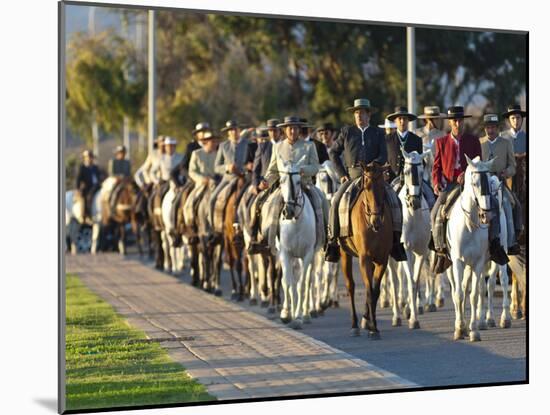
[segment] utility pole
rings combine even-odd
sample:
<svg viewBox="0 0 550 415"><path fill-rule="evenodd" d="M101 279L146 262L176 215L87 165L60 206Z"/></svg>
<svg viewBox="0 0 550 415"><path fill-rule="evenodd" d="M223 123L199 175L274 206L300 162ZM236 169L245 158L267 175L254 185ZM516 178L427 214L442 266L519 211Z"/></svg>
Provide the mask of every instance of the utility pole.
<svg viewBox="0 0 550 415"><path fill-rule="evenodd" d="M148 15L148 96L148 153L152 155L153 149L153 145L156 135L156 102L156 67L155 63L156 47L155 24L155 10L149 10Z"/></svg>
<svg viewBox="0 0 550 415"><path fill-rule="evenodd" d="M92 130L93 148L93 152L96 159L99 157L99 128L96 115L95 110L93 110L92 117L92 124L91 126ZM90 38L95 37L95 23L96 7L90 5L89 9L88 20L88 33Z"/></svg>
<svg viewBox="0 0 550 415"><path fill-rule="evenodd" d="M140 11L136 15L136 33L135 31L136 38L135 40L139 63L143 62L143 55L144 49L143 34L145 13ZM145 150L145 136L141 128L138 128L138 152L140 153Z"/></svg>
<svg viewBox="0 0 550 415"><path fill-rule="evenodd" d="M128 116L124 114L123 121L123 144L126 148L126 159L130 159L131 148L130 147L130 125ZM126 11L124 9L121 13L121 17L122 37L126 40L128 40L129 24L129 17ZM124 74L124 78L125 82L128 82L128 77L129 77L127 65L125 65Z"/></svg>
<svg viewBox="0 0 550 415"><path fill-rule="evenodd" d="M416 62L415 39L415 27L407 27L407 76L408 110L415 115L417 111L416 100ZM416 121L409 124L409 129L413 132L416 128Z"/></svg>

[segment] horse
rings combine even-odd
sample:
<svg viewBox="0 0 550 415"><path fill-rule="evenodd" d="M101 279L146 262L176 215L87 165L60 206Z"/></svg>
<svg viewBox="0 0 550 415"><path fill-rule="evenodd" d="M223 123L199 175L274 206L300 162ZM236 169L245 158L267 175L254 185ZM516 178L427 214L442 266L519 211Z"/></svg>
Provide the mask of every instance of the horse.
<svg viewBox="0 0 550 415"><path fill-rule="evenodd" d="M279 156L277 162L280 178L280 186L283 203L283 209L279 219L279 235L276 241L276 248L282 269L282 285L284 298L280 317L283 322L288 321L288 326L294 329L300 329L304 321L309 319L308 298L315 253L320 248L316 242L316 226L314 209L312 204L302 188L302 180L299 166L301 161L295 163L283 161Z"/></svg>
<svg viewBox="0 0 550 415"><path fill-rule="evenodd" d="M330 306L339 307L338 296L338 273L339 275L338 263L324 261L324 251L320 250L316 253L314 276L314 288L313 292L314 302L314 312L321 314ZM339 179L331 161L327 160L321 166L316 176L316 186L325 197L329 206L331 201L339 186Z"/></svg>
<svg viewBox="0 0 550 415"><path fill-rule="evenodd" d="M382 278L386 269L392 246L393 238L391 211L385 205L385 186L384 173L390 167L373 162L367 165L362 164L362 187L357 200L351 211L351 223L353 235L340 238L341 264L344 278L351 302L351 314L352 322L351 335L356 336L360 335L355 305L355 286L352 268L352 256L358 257L361 274L366 290L365 312L361 322L362 329L368 329L368 334L371 339L381 339L376 320L376 306L380 292L380 286Z"/></svg>
<svg viewBox="0 0 550 415"><path fill-rule="evenodd" d="M401 149L404 158L403 185L398 195L401 201L403 214L403 229L401 238L407 253L407 262L390 273L393 298L393 314L392 326L400 325L399 312L399 301L396 288L397 284L396 275L400 267L404 272L407 280L408 290L407 306L410 311L409 322L409 329L416 329L421 328L416 315L419 315L418 302L419 280L423 265L428 255L428 246L430 238L430 216L428 204L422 193L423 160L427 157L427 153L419 154L415 151L408 153ZM389 269L395 267L395 261L390 261Z"/></svg>
<svg viewBox="0 0 550 415"><path fill-rule="evenodd" d="M501 328L511 328L510 301L508 291L509 281L507 265L499 265L490 260L486 267L486 274L489 276L487 284L484 277L480 278L480 298L477 311L478 325L480 330L485 330L489 327L495 327L493 304L497 273L499 274L501 286L503 293L502 313L500 323ZM508 250L506 219L504 210L502 206L503 200L502 187L503 183L495 176L490 176L490 190L493 198L497 200L499 208L499 219L501 231L500 234L500 241L504 249ZM487 290L487 297L484 295Z"/></svg>
<svg viewBox="0 0 550 415"><path fill-rule="evenodd" d="M458 199L454 204L451 209L446 232L446 238L452 263L452 277L450 281L455 311L455 323L454 340L462 339L466 334L466 326L464 314L467 290L470 284L470 296L471 314L469 326L469 338L472 342L481 340L478 324L477 313L477 308L480 292L480 280L483 276L483 272L489 259L488 240L488 229L491 211L491 198L489 182L489 174L493 160L482 162L478 156L472 160L465 154L467 165L464 175L464 187Z"/></svg>
<svg viewBox="0 0 550 415"><path fill-rule="evenodd" d="M147 185L138 191L134 207L132 208L131 219L132 230L136 236L136 243L140 257L143 257L144 253L142 244L143 238L143 234L145 234L147 243L148 255L151 260L153 257L152 230L152 225L149 217L148 206L148 202L151 192L151 186Z"/></svg>
<svg viewBox="0 0 550 415"><path fill-rule="evenodd" d="M115 232L118 237L118 250L121 255L126 255L126 225L131 224L132 214L132 209L135 205L135 201L137 196L136 185L131 178L127 178L107 178L103 183L100 192L100 198L102 206L101 213L101 222L103 226L107 226L114 227ZM115 189L115 185L118 188L114 205L114 209L112 212L109 204L110 193ZM93 207L92 205L92 217L93 215ZM94 218L94 223L98 220ZM113 179L113 182L108 182Z"/></svg>

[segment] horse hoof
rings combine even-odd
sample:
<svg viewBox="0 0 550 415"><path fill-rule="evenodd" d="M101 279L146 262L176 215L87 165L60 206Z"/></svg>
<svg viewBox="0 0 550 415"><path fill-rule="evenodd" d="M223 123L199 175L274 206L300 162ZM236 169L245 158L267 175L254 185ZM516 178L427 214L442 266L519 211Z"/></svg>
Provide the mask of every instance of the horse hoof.
<svg viewBox="0 0 550 415"><path fill-rule="evenodd" d="M318 318L318 314L316 310L312 310L310 313L311 318ZM305 320L304 321L305 323Z"/></svg>
<svg viewBox="0 0 550 415"><path fill-rule="evenodd" d="M445 300L442 298L436 300L436 304L437 308L443 308L445 303Z"/></svg>
<svg viewBox="0 0 550 415"><path fill-rule="evenodd" d="M360 329L356 327L357 328L352 328L350 332L350 336L353 337L359 337L360 335Z"/></svg>
<svg viewBox="0 0 550 415"><path fill-rule="evenodd" d="M476 342L481 341L481 337L479 332L477 331L472 330L469 336L470 342Z"/></svg>
<svg viewBox="0 0 550 415"><path fill-rule="evenodd" d="M294 319L296 320L292 320L287 326L295 330L299 330L302 329L302 320L300 319Z"/></svg>
<svg viewBox="0 0 550 415"><path fill-rule="evenodd" d="M311 322L311 317L307 315L304 315L303 319L303 323L306 324L311 324L312 320Z"/></svg>
<svg viewBox="0 0 550 415"><path fill-rule="evenodd" d="M454 337L453 338L455 341L462 340L464 336L463 335L463 331L460 329L455 329L454 333Z"/></svg>
<svg viewBox="0 0 550 415"><path fill-rule="evenodd" d="M368 338L372 340L380 340L381 338L380 333L377 331L369 331L368 334Z"/></svg>
<svg viewBox="0 0 550 415"><path fill-rule="evenodd" d="M500 323L500 327L504 329L507 329L512 327L512 323L510 319L502 319Z"/></svg>
<svg viewBox="0 0 550 415"><path fill-rule="evenodd" d="M400 317L394 317L392 320L392 327L398 327L402 325L402 321Z"/></svg>
<svg viewBox="0 0 550 415"><path fill-rule="evenodd" d="M263 308L267 308L269 306L269 302L264 300L262 300L260 304L260 307Z"/></svg>
<svg viewBox="0 0 550 415"><path fill-rule="evenodd" d="M424 309L421 307L419 307L418 312L419 315L423 315L424 313Z"/></svg>
<svg viewBox="0 0 550 415"><path fill-rule="evenodd" d="M420 325L418 321L413 321L415 322L409 322L409 329L420 329Z"/></svg>
<svg viewBox="0 0 550 415"><path fill-rule="evenodd" d="M367 329L367 323L368 323L366 319L364 318L366 317L362 317L360 325L361 329L363 329L363 330Z"/></svg>
<svg viewBox="0 0 550 415"><path fill-rule="evenodd" d="M258 304L257 299L253 298L252 297L249 301L249 305L252 306L256 306Z"/></svg>
<svg viewBox="0 0 550 415"><path fill-rule="evenodd" d="M428 312L436 312L437 310L437 308L435 304L430 304L426 306L425 309Z"/></svg>
<svg viewBox="0 0 550 415"><path fill-rule="evenodd" d="M518 319L522 319L523 315L522 311L518 309L519 310L512 311L512 318L518 320Z"/></svg>
<svg viewBox="0 0 550 415"><path fill-rule="evenodd" d="M496 327L496 324L494 319L490 318L491 319L487 319L486 325L488 326L486 327L492 328Z"/></svg>
<svg viewBox="0 0 550 415"><path fill-rule="evenodd" d="M221 289L217 288L219 289L217 289L214 291L214 295L218 297L221 297L223 293Z"/></svg>
<svg viewBox="0 0 550 415"><path fill-rule="evenodd" d="M237 301L239 302L243 302L244 300L244 295L241 293L237 295Z"/></svg>
<svg viewBox="0 0 550 415"><path fill-rule="evenodd" d="M319 316L324 316L325 313L323 309L321 308L317 310L318 317Z"/></svg>
<svg viewBox="0 0 550 415"><path fill-rule="evenodd" d="M236 292L232 292L230 299L233 301L234 301L238 298L238 294Z"/></svg>
<svg viewBox="0 0 550 415"><path fill-rule="evenodd" d="M268 314L275 314L276 310L275 311L275 307L272 306L268 308L267 311Z"/></svg>
<svg viewBox="0 0 550 415"><path fill-rule="evenodd" d="M478 329L481 330L486 330L488 329L487 324L486 322L480 322L482 321L478 322Z"/></svg>

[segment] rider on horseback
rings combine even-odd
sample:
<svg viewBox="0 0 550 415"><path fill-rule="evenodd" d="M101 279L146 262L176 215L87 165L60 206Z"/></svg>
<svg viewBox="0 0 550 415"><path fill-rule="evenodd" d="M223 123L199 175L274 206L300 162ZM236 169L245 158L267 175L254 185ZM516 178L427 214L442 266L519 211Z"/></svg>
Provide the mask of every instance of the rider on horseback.
<svg viewBox="0 0 550 415"><path fill-rule="evenodd" d="M131 170L130 161L125 158L126 154L126 147L122 145L116 147L114 153L116 158L109 160L108 171L109 176L117 179L117 181L113 188L109 197L109 204L111 215L115 212L118 196L122 188L122 180L131 176Z"/></svg>
<svg viewBox="0 0 550 415"><path fill-rule="evenodd" d="M245 172L245 166L248 150L248 139L240 136L240 128L235 120L229 120L221 131L228 133L228 140L221 143L218 149L215 164L215 172L222 176L222 180L212 193L210 201L210 224L215 231L212 235L211 243L215 243L221 241L221 226L215 227L216 224L221 225L222 221L222 217L227 200L230 195L224 192L226 197L220 198L220 194L228 185L232 185L237 177L242 176Z"/></svg>
<svg viewBox="0 0 550 415"><path fill-rule="evenodd" d="M166 136L164 140L165 152L159 159L157 163L151 168L151 175L153 182L155 185L155 196L160 202L169 189L172 170L180 163L183 157L180 153L176 153L176 146L177 142L175 138Z"/></svg>
<svg viewBox="0 0 550 415"><path fill-rule="evenodd" d="M86 221L91 221L90 217L92 201L94 195L100 187L100 184L103 176L98 167L94 162L94 154L89 150L85 150L82 154L83 162L79 167L76 179L76 187L80 192L84 200L84 217Z"/></svg>
<svg viewBox="0 0 550 415"><path fill-rule="evenodd" d="M516 161L514 155L513 145L511 141L498 135L498 126L499 124L498 115L494 114L486 114L484 117L484 128L486 133L485 137L480 138L482 154L482 160L486 161L494 158L490 172L497 176L504 184L508 178L512 178L516 172ZM508 243L508 255L516 255L520 253L520 249L516 240L521 230L521 214L520 203L512 193L505 183L502 188L503 199L502 204L505 214L507 227ZM494 201L495 205L498 203L496 199Z"/></svg>
<svg viewBox="0 0 550 415"><path fill-rule="evenodd" d="M134 179L136 183L142 190L146 187L151 186L154 182L151 173L153 166L157 164L162 156L165 152L164 143L164 136L159 135L154 143L153 148L157 150L149 153L145 161L138 169L134 175Z"/></svg>
<svg viewBox="0 0 550 415"><path fill-rule="evenodd" d="M454 106L448 108L447 118L452 132L434 141L436 150L432 175L432 179L434 186L434 191L438 197L431 213L433 245L438 256L435 269L444 269L447 255L446 238L446 215L460 194L460 190L464 183L464 175L467 165L465 154L470 158L481 157L481 146L478 138L470 134L464 132L464 119L472 116L465 115L463 106ZM490 256L493 261L500 264L505 264L509 259L501 245L499 236L500 230L498 215L493 215L489 228L490 248Z"/></svg>
<svg viewBox="0 0 550 415"><path fill-rule="evenodd" d="M367 164L376 161L380 164L385 164L387 160L387 148L383 132L376 127L369 126L369 119L372 108L368 99L356 99L353 106L346 109L354 113L355 125L343 127L337 139L329 150L329 157L339 175L342 184L334 197L330 208L329 231L329 240L326 252L326 260L330 262L337 262L339 257L339 245L338 240L340 236L339 203L345 192L355 179L362 176L361 163ZM402 229L402 214L400 202L395 192L388 184L386 188L386 201L391 208L394 233L392 255L397 260L406 260L406 254L400 240ZM343 152L345 167L340 158Z"/></svg>

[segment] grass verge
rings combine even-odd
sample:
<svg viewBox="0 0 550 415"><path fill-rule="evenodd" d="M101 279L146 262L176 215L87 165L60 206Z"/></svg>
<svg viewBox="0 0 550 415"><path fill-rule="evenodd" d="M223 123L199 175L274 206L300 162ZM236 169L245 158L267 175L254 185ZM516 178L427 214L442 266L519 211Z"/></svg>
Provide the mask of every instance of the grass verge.
<svg viewBox="0 0 550 415"><path fill-rule="evenodd" d="M205 387L189 377L183 366L173 361L168 354L158 343L146 341L145 333L130 326L123 318L116 314L112 306L93 293L74 275L68 274L66 282L66 409L71 410L127 406L177 403L215 400L206 391Z"/></svg>

